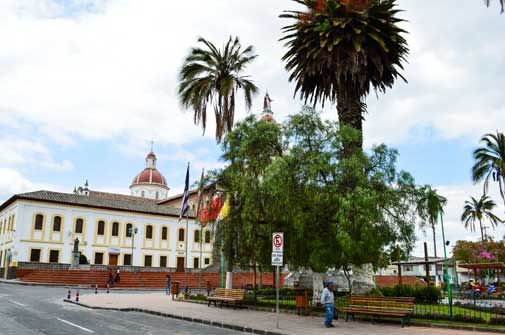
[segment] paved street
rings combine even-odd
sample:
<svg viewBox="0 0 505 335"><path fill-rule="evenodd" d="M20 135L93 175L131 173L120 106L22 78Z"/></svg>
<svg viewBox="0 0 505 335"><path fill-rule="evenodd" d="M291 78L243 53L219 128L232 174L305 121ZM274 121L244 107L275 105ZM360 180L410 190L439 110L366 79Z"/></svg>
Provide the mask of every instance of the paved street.
<svg viewBox="0 0 505 335"><path fill-rule="evenodd" d="M78 335L83 334L105 334L131 335L147 334L151 335L162 334L176 334L180 335L191 334L221 334L225 335L238 333L234 331L172 319L131 312L129 313L109 311L97 311L62 302L65 292L64 288L39 287L4 284L0 283L0 335L34 335L45 334L49 335L68 334Z"/></svg>

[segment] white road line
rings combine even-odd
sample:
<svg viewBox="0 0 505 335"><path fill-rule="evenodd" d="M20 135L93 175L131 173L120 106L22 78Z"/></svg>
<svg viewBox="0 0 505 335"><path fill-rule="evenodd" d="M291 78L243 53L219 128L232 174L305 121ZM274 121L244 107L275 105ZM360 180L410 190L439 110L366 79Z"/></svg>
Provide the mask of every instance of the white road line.
<svg viewBox="0 0 505 335"><path fill-rule="evenodd" d="M90 333L94 333L95 332L91 330L75 324L65 320L58 318L56 319L58 320L65 323L78 328L85 331Z"/></svg>
<svg viewBox="0 0 505 335"><path fill-rule="evenodd" d="M8 299L9 301L13 303L22 307L26 307L27 305L21 303L10 299Z"/></svg>

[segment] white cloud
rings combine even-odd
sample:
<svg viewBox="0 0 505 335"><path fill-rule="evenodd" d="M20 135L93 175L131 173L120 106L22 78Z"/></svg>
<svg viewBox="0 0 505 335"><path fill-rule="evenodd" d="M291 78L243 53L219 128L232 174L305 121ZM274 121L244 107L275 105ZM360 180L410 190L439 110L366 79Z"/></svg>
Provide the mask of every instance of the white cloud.
<svg viewBox="0 0 505 335"><path fill-rule="evenodd" d="M23 193L28 192L40 190L50 190L55 191L68 192L68 190L62 186L40 183L34 183L29 180L17 170L8 168L0 168L0 204L7 200L10 197L15 194Z"/></svg>

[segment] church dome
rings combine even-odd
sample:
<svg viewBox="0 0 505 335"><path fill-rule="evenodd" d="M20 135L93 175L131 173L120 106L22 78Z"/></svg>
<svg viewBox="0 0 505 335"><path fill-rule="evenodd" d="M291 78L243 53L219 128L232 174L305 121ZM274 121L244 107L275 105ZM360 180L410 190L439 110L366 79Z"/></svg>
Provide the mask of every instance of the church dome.
<svg viewBox="0 0 505 335"><path fill-rule="evenodd" d="M136 175L133 180L131 186L140 185L145 185L147 184L156 185L168 188L166 181L164 177L156 168L156 161L157 159L155 154L152 151L147 154L146 159L146 165L145 169Z"/></svg>

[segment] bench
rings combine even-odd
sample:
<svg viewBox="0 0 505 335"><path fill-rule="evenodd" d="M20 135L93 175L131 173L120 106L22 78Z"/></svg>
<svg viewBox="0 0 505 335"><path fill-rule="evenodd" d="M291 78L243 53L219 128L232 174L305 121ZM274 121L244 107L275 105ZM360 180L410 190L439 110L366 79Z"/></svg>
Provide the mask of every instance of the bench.
<svg viewBox="0 0 505 335"><path fill-rule="evenodd" d="M415 298L405 297L369 297L352 295L349 299L348 306L340 310L346 314L346 323L350 315L355 320L355 314L361 314L375 316L400 317L402 326L404 328L405 323L409 324L411 315L413 314L415 302Z"/></svg>
<svg viewBox="0 0 505 335"><path fill-rule="evenodd" d="M241 289L232 289L216 288L214 296L210 296L206 297L208 303L208 307L213 302L216 307L219 300L221 309L224 303L228 307L230 302L232 302L235 308L237 304L241 304L244 299L245 290Z"/></svg>

